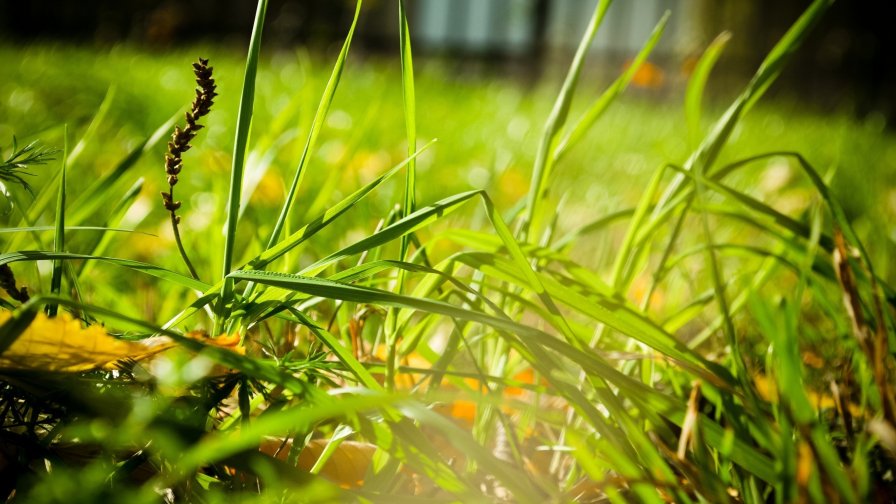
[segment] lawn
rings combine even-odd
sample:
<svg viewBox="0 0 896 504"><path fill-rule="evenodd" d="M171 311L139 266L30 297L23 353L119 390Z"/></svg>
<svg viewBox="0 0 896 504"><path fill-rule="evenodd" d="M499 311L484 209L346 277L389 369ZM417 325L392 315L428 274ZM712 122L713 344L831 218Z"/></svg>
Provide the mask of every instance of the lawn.
<svg viewBox="0 0 896 504"><path fill-rule="evenodd" d="M29 188L6 176L2 231L4 307L0 313L0 391L3 491L24 502L58 502L78 491L80 501L170 501L386 499L520 501L862 501L892 486L896 438L892 361L896 233L896 137L877 116L861 119L782 97L759 99L813 22L827 3L818 0L742 90L714 90L712 74L693 73L688 87L655 90L630 87L576 137L574 125L625 69L591 68L585 58L581 79L561 65L536 85L420 57L365 54L358 46L327 53L219 46L211 43L156 52L131 46L0 45L0 162L35 140L48 159L18 172ZM194 97L196 57L209 58L217 94L208 114L193 114L204 128L165 146ZM167 209L160 194L175 187L174 200Z"/></svg>

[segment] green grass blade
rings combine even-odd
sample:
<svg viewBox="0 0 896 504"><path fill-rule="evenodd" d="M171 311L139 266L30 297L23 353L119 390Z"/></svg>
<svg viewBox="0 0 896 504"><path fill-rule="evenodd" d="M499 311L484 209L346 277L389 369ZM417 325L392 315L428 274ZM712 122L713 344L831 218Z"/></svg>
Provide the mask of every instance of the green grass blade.
<svg viewBox="0 0 896 504"><path fill-rule="evenodd" d="M126 259L63 252L35 251L20 251L0 254L0 264L6 264L14 262L47 260L57 262L65 260L81 260L105 262L148 274L194 290L204 291L210 288L207 284L164 268L150 264Z"/></svg>
<svg viewBox="0 0 896 504"><path fill-rule="evenodd" d="M712 41L696 64L687 86L685 97L685 112L689 142L692 147L696 147L700 136L700 121L702 110L701 102L710 73L716 62L731 38L730 32L723 32Z"/></svg>
<svg viewBox="0 0 896 504"><path fill-rule="evenodd" d="M234 143L233 158L228 196L225 230L225 242L223 254L223 265L222 280L231 272L241 197L242 180L254 107L256 79L263 28L267 6L267 0L259 0L258 4L247 58L241 95ZM231 286L225 281L219 312L220 317L226 318L225 308L232 295ZM224 320L218 320L216 324L221 325Z"/></svg>
<svg viewBox="0 0 896 504"><path fill-rule="evenodd" d="M475 190L457 194L422 208L376 233L339 250L303 269L302 273L308 275L315 274L323 270L328 266L342 259L380 246L413 232L458 209L462 204L482 194L481 190Z"/></svg>
<svg viewBox="0 0 896 504"><path fill-rule="evenodd" d="M398 4L399 10L399 27L400 49L403 101L407 145L407 155L411 158L416 151L417 136L416 127L416 106L414 76L411 42L408 25L407 14L404 0L399 0ZM408 216L416 210L416 200L415 195L416 189L416 160L412 158L407 167L403 209L402 216ZM401 251L399 259L403 261L406 257L410 237L406 236L402 238Z"/></svg>
<svg viewBox="0 0 896 504"><path fill-rule="evenodd" d="M285 201L274 227L265 250L271 249L277 244L293 204L296 195L303 179L309 159L309 155L314 148L318 136L324 124L342 75L349 50L359 18L362 2L359 0L356 5L353 19L347 35L325 88L317 109L289 190Z"/></svg>
<svg viewBox="0 0 896 504"><path fill-rule="evenodd" d="M104 120L110 109L116 93L116 87L113 85L108 89L104 98L84 134L71 151L68 157L69 164L75 164L88 143L92 140L100 126Z"/></svg>
<svg viewBox="0 0 896 504"><path fill-rule="evenodd" d="M695 152L691 156L684 165L685 170L695 169L703 173L708 172L743 114L758 100L777 77L791 56L833 2L833 0L814 0L810 6L779 41L767 56L749 83L716 123ZM680 175L668 188L662 200L665 203L684 181ZM664 205L659 203L658 208Z"/></svg>
<svg viewBox="0 0 896 504"><path fill-rule="evenodd" d="M539 205L545 193L553 165L553 155L558 134L567 120L573 97L587 53L612 1L608 0L600 0L596 6L591 19L574 56L563 84L545 125L537 152L519 236L521 242L529 241L530 233L538 233L538 228L533 229L533 219L540 218Z"/></svg>
<svg viewBox="0 0 896 504"><path fill-rule="evenodd" d="M589 108L564 137L553 152L553 163L558 162L569 149L576 145L607 109L612 102L624 91L641 66L651 53L659 41L664 32L671 13L667 10L651 33L647 40L629 66L600 96Z"/></svg>
<svg viewBox="0 0 896 504"><path fill-rule="evenodd" d="M61 168L61 174L56 206L54 242L54 250L57 254L64 252L65 246L65 214L66 192L66 178L68 150L68 133L67 126L64 130L64 150ZM61 289L62 276L63 272L63 262L60 260L53 261L52 269L50 290L51 294L58 295ZM54 303L47 306L47 314L51 317L55 316L57 312L57 307Z"/></svg>
<svg viewBox="0 0 896 504"><path fill-rule="evenodd" d="M349 349L345 348L339 340L323 328L319 326L312 320L298 310L290 309L290 313L303 323L321 342L325 344L348 369L353 373L360 383L369 389L378 392L383 392L384 390L366 368L354 357Z"/></svg>
<svg viewBox="0 0 896 504"><path fill-rule="evenodd" d="M434 142L429 142L410 158L406 159L345 198L306 225L296 231L273 247L265 251L249 261L247 265L253 269L259 269L263 268L309 238L328 225L376 188L406 166L410 159L417 156L428 148Z"/></svg>
<svg viewBox="0 0 896 504"><path fill-rule="evenodd" d="M143 188L144 183L144 179L141 177L125 192L119 200L112 208L105 223L110 226L119 224L127 212L138 198ZM112 228L107 231L103 231L85 250L91 255L100 256L104 254L106 249L111 242L113 236L110 232ZM93 262L85 262L78 272L78 278L80 279L86 276L92 268Z"/></svg>

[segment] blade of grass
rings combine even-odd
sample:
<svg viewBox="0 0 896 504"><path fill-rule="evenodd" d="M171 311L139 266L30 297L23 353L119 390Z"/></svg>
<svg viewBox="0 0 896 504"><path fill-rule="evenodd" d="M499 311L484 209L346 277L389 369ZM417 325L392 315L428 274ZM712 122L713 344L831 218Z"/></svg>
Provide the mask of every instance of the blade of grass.
<svg viewBox="0 0 896 504"><path fill-rule="evenodd" d="M349 50L359 18L362 2L359 0L356 5L353 19L347 35L330 76L328 80L314 116L310 130L302 151L291 185L265 250L269 250L277 244L299 188L305 173L310 153L316 144L317 138L323 126L337 89L342 75ZM410 151L409 156L414 153Z"/></svg>
<svg viewBox="0 0 896 504"><path fill-rule="evenodd" d="M832 0L815 0L768 54L751 80L735 101L730 106L687 160L683 169L689 171L696 169L703 173L709 173L711 168L740 118L764 92L780 73L789 58L832 3ZM687 177L680 172L667 187L649 218L632 220L631 227L639 230L639 239L634 241L629 248L623 248L618 253L628 258L636 247L653 236L648 232L668 218L670 202L682 189ZM647 192L643 198L651 200L656 196ZM681 213L677 219L683 220L686 213Z"/></svg>
<svg viewBox="0 0 896 504"><path fill-rule="evenodd" d="M638 53L627 68L600 96L573 126L559 143L553 154L553 163L557 163L569 149L576 145L593 125L600 118L610 105L626 88L653 50L664 32L671 13L666 11Z"/></svg>
<svg viewBox="0 0 896 504"><path fill-rule="evenodd" d="M587 53L612 1L608 0L600 0L595 9L585 33L580 42L560 91L545 125L536 155L529 192L528 192L523 216L518 235L521 242L529 241L530 234L538 234L538 228L533 229L533 220L539 217L539 204L544 195L553 165L553 155L556 139L567 119L573 97Z"/></svg>
<svg viewBox="0 0 896 504"><path fill-rule="evenodd" d="M209 288L207 284L155 265L119 258L60 252L38 251L20 251L0 254L0 264L6 264L21 261L32 261L47 260L57 262L65 260L81 260L105 262L148 274L194 290L203 291Z"/></svg>
<svg viewBox="0 0 896 504"><path fill-rule="evenodd" d="M398 0L399 33L403 105L408 156L411 156L416 150L416 119L414 75L411 43L404 0ZM395 373L398 355L397 349L398 339L396 324L399 314L398 309L390 308L387 314L385 325L386 365L385 382L388 389L393 389L395 385ZM408 166L405 182L403 202L399 217L406 217L416 211L416 160L412 159ZM409 249L411 234L403 234L400 240L399 261L405 261ZM396 282L398 293L403 291L405 280L405 270L399 270Z"/></svg>
<svg viewBox="0 0 896 504"><path fill-rule="evenodd" d="M66 191L66 177L68 152L68 131L67 126L63 129L64 146L60 182L58 190L56 209L54 244L54 250L57 254L64 252L65 246L65 213ZM61 285L63 270L63 264L62 260L54 260L52 266L51 283L50 290L51 294L58 295L61 289ZM49 304L46 309L48 316L53 317L57 314L57 305L53 304Z"/></svg>
<svg viewBox="0 0 896 504"><path fill-rule="evenodd" d="M697 147L700 134L700 121L702 110L701 102L709 75L716 62L731 38L730 32L722 32L709 45L696 64L687 85L685 97L685 111L689 143L693 149Z"/></svg>
<svg viewBox="0 0 896 504"><path fill-rule="evenodd" d="M400 51L404 116L406 129L407 151L407 156L411 158L406 174L403 209L401 216L404 217L413 213L416 209L415 189L416 185L416 159L412 156L416 151L416 116L414 74L411 43L406 10L404 0L399 0L398 4L399 14L399 25ZM399 260L404 262L409 244L409 235L402 238Z"/></svg>
<svg viewBox="0 0 896 504"><path fill-rule="evenodd" d="M219 334L228 315L227 307L233 297L232 286L225 278L231 272L241 197L242 181L254 106L256 79L263 27L267 8L267 0L259 0L258 3L247 57L236 127L231 174L226 216L222 279L224 284L217 311L215 334Z"/></svg>
<svg viewBox="0 0 896 504"><path fill-rule="evenodd" d="M434 142L430 142L412 156L408 158L356 191L292 234L273 247L264 251L247 263L252 269L259 269L263 268L309 238L332 222L372 191L407 165L409 161L427 149Z"/></svg>
<svg viewBox="0 0 896 504"><path fill-rule="evenodd" d="M133 184L129 190L125 192L117 203L112 208L106 221L106 225L116 225L120 223L126 213L137 199L142 191L145 180L141 177ZM101 235L96 238L87 249L89 255L99 256L104 254L105 250L111 242L113 235L105 230ZM78 272L78 279L84 278L90 271L94 263L90 262L85 262Z"/></svg>

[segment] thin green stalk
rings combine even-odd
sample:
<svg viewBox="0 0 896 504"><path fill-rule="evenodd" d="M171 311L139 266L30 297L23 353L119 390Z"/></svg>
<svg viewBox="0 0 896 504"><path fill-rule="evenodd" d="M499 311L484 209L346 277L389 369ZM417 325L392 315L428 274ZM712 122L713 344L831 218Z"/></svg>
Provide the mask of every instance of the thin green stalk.
<svg viewBox="0 0 896 504"><path fill-rule="evenodd" d="M54 251L58 253L64 252L65 244L65 213L66 191L66 174L68 158L68 130L67 125L63 128L64 148L61 170L60 183L57 196L55 229L54 242ZM63 271L63 260L53 261L50 292L54 295L58 295L61 290L61 283ZM58 305L52 303L47 305L47 315L53 317L57 315Z"/></svg>
<svg viewBox="0 0 896 504"><path fill-rule="evenodd" d="M404 116L406 129L407 147L408 156L412 156L416 150L416 124L415 93L412 53L411 43L404 0L398 2L400 50ZM387 351L385 380L388 388L394 388L395 371L398 357L397 353L398 341L396 323L399 309L391 308L387 315L385 334ZM416 183L416 158L411 158L407 167L403 201L400 217L403 218L413 213L416 209L415 191ZM401 236L399 260L404 261L407 257L411 234ZM403 290L406 274L404 270L399 270L397 281L397 289L400 294Z"/></svg>
<svg viewBox="0 0 896 504"><path fill-rule="evenodd" d="M188 255L183 245L179 230L179 223L180 219L176 214L176 212L172 210L169 214L171 225L178 250L181 257L188 269L193 279L200 280L199 276ZM173 200L174 197L174 189L172 185L169 189L168 193Z"/></svg>

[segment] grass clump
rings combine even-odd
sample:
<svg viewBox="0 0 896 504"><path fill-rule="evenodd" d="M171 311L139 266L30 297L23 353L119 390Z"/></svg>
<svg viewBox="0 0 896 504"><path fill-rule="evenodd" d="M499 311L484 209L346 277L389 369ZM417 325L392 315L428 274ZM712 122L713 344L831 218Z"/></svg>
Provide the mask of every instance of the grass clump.
<svg viewBox="0 0 896 504"><path fill-rule="evenodd" d="M36 338L39 344L127 340L126 351L77 374L18 365L0 370L3 424L6 495L31 501L58 502L79 481L86 499L150 501L313 501L350 500L698 502L863 501L892 488L894 444L892 353L894 292L863 243L863 235L829 185L834 169L818 172L810 153L756 149L731 155L729 144L830 3L813 1L711 127L703 130L703 90L727 40L722 36L708 48L687 91L681 152L662 161L637 189L637 198L611 213L572 212L555 189L563 178L583 179L578 167L633 73L663 36L664 16L631 67L572 120L588 47L611 3L600 1L537 145L532 145L532 182L515 205L480 188L430 197L428 177L444 176L438 144L416 145L431 111L423 108L428 91L415 71L403 1L399 3L401 92L369 108L397 108L396 159L357 162L349 152L366 144L349 127L340 149L324 133L345 118L337 106L360 5L313 114L302 115L309 95L304 86L279 116L257 128L265 109L255 95L268 81L258 78L266 2L260 1L240 92L231 95L233 131L233 156L202 156L188 181L218 179L187 210L176 205L172 190L203 107L195 104L168 149L165 216L141 208L140 161L175 122L165 120L69 203L63 198L52 216L47 202L66 192L65 171L89 151L90 127L59 170L13 218L0 264L57 262L66 287L43 290L45 273L36 267L18 279L36 293L31 299L10 297L0 328L0 352ZM222 276L208 282L176 272L176 256L151 255L166 238L119 231L178 223L177 209L192 226L194 260ZM800 203L789 207L774 199L785 189L760 187L756 169L803 177ZM273 205L252 195L270 180L280 181ZM66 238L50 250L42 243L49 229ZM45 304L65 311L54 319L36 318ZM212 83L202 60L199 101ZM293 172L268 177L288 157ZM18 293L16 280L3 276L3 289ZM218 119L206 129L213 146ZM122 267L127 281L110 280ZM36 330L58 324L68 331Z"/></svg>

